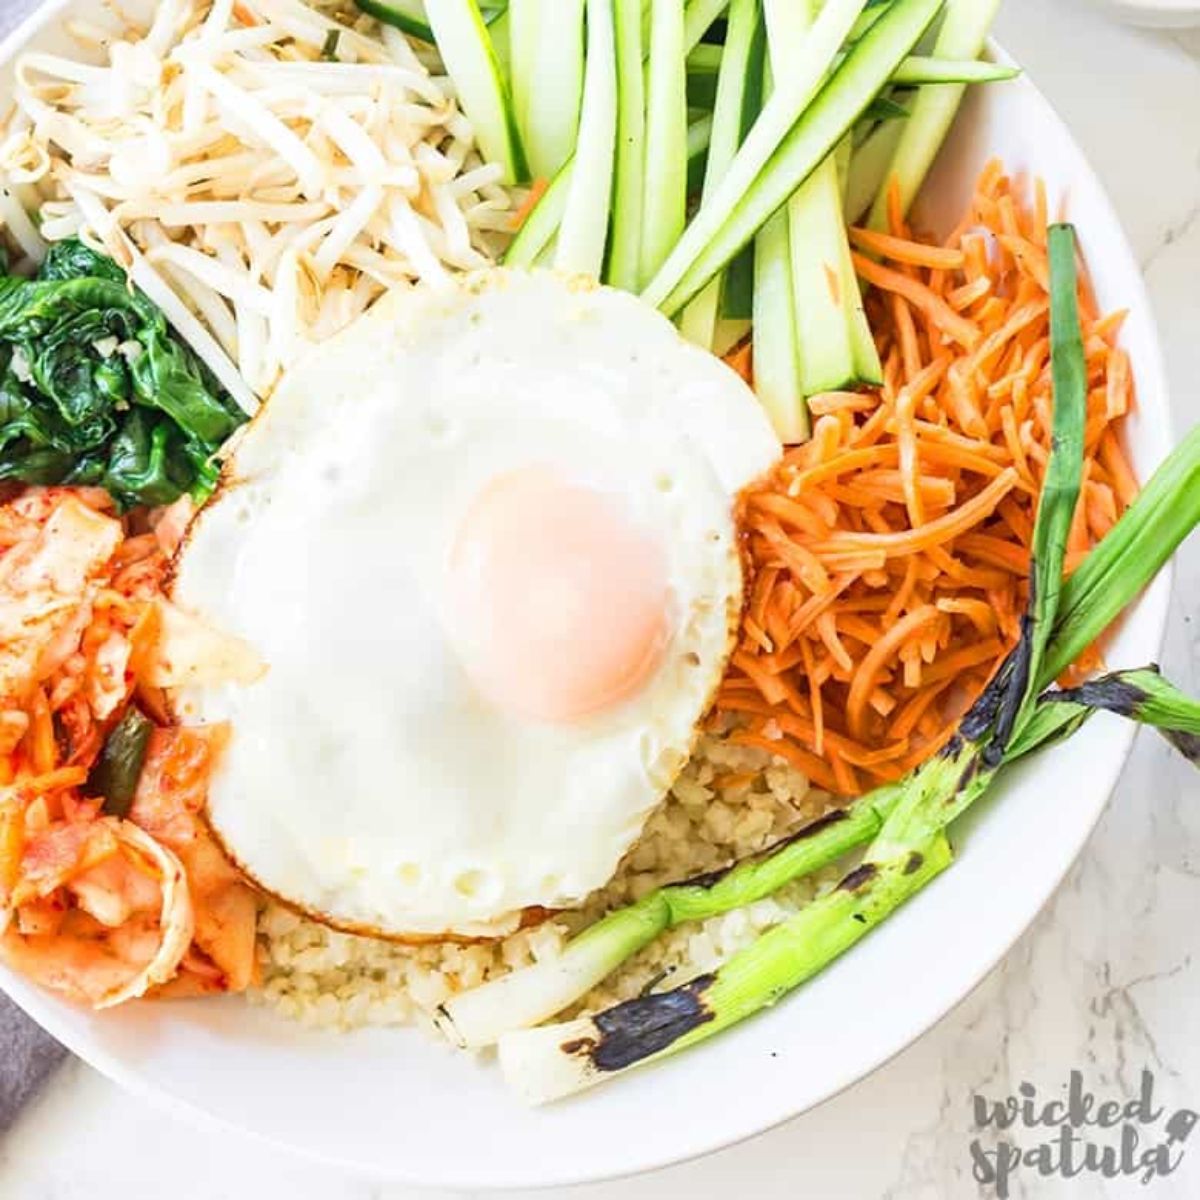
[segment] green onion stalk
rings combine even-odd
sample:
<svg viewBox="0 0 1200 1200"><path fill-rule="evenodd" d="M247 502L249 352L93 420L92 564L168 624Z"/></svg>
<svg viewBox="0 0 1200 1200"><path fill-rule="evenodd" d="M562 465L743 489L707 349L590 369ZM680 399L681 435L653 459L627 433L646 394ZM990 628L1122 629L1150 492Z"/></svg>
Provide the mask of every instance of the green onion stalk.
<svg viewBox="0 0 1200 1200"><path fill-rule="evenodd" d="M1004 765L1076 730L1093 711L1108 710L1157 727L1195 762L1200 748L1200 706L1177 691L1152 668L1117 673L1065 692L1043 690L1131 601L1200 520L1195 494L1200 462L1200 429L1185 438L1108 535L1064 585L1063 556L1082 471L1082 431L1086 408L1086 381L1076 305L1075 239L1068 225L1050 231L1054 437L1034 532L1034 567L1020 641L944 750L904 779L876 790L722 874L666 887L608 916L570 942L562 956L459 995L445 1006L441 1021L466 1044L498 1042L502 1067L513 1086L530 1102L547 1102L703 1040L770 1004L820 971L950 864L947 827L988 789ZM840 883L710 974L576 1021L529 1029L575 1001L664 930L681 921L704 919L754 901L866 844L863 858Z"/></svg>
<svg viewBox="0 0 1200 1200"><path fill-rule="evenodd" d="M1117 672L1087 681L1076 688L1049 691L1043 695L1036 715L1022 731L1022 736L1039 745L1072 734L1091 714L1100 711L1110 712L1154 728L1189 761L1200 767L1200 703L1183 693L1161 674L1157 666Z"/></svg>

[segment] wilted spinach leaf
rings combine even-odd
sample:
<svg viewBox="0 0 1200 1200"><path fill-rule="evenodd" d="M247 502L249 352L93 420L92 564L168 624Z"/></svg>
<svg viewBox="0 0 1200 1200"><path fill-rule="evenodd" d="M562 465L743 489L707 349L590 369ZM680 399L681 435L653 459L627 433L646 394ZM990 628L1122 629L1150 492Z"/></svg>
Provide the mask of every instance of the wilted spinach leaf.
<svg viewBox="0 0 1200 1200"><path fill-rule="evenodd" d="M173 334L160 310L128 283L119 265L73 238L53 245L34 280L0 273L0 478L40 484L61 483L102 486L123 506L166 504L186 493L203 500L217 482L213 454L246 417L190 349Z"/></svg>

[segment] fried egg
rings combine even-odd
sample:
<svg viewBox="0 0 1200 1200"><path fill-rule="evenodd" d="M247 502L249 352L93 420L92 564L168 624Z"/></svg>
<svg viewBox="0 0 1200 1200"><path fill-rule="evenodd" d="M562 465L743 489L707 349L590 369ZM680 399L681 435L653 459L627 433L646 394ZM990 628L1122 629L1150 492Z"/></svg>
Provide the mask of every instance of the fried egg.
<svg viewBox="0 0 1200 1200"><path fill-rule="evenodd" d="M743 599L734 497L776 461L780 447L752 392L725 364L685 342L667 320L628 294L544 272L493 271L444 289L397 290L294 368L236 443L219 496L198 517L177 563L172 599L186 612L250 645L267 669L255 677L182 687L174 698L181 721L229 723L233 734L210 788L208 821L235 861L268 892L334 926L397 938L501 936L538 911L571 907L606 882L683 765L726 662Z"/></svg>

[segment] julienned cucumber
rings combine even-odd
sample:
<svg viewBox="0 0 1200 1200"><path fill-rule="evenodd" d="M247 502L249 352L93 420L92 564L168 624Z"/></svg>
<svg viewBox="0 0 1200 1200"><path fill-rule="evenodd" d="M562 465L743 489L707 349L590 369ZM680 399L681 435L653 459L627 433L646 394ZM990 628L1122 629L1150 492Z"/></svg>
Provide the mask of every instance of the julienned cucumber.
<svg viewBox="0 0 1200 1200"><path fill-rule="evenodd" d="M724 219L709 235L710 222L701 237L689 236L697 228L707 206L703 206L665 266L647 288L643 297L670 315L678 311L722 268L837 146L931 24L941 6L941 0L894 0L821 88L748 186L740 188ZM828 0L821 17L813 27L812 40L833 3Z"/></svg>
<svg viewBox="0 0 1200 1200"><path fill-rule="evenodd" d="M509 0L508 53L510 69L510 95L513 117L521 137L527 160L530 159L528 140L526 135L528 115L532 99L533 83L537 71L540 13L543 0ZM531 168L532 175L537 178L537 172Z"/></svg>
<svg viewBox="0 0 1200 1200"><path fill-rule="evenodd" d="M643 292L643 298L657 307L675 290L685 273L719 232L733 209L741 204L750 189L821 90L853 22L863 8L864 0L827 0L809 36L790 61L788 71L762 109L712 196L706 199L659 272ZM700 289L698 285L671 310L675 311ZM755 224L755 229L765 221L769 211ZM713 269L702 282L716 274Z"/></svg>
<svg viewBox="0 0 1200 1200"><path fill-rule="evenodd" d="M428 20L423 0L356 0L356 5L364 12L382 22L390 25L413 37L432 43L434 39Z"/></svg>
<svg viewBox="0 0 1200 1200"><path fill-rule="evenodd" d="M698 45L706 32L730 5L730 0L687 0L685 11L684 26L685 49L689 51Z"/></svg>
<svg viewBox="0 0 1200 1200"><path fill-rule="evenodd" d="M978 84L1011 80L1020 74L1019 68L985 60L945 58L910 54L896 69L891 82L909 86L925 84L948 83ZM717 75L721 69L728 47L702 42L687 55L687 69L689 76Z"/></svg>
<svg viewBox="0 0 1200 1200"><path fill-rule="evenodd" d="M532 178L551 178L575 150L584 75L584 0L510 0L513 63L512 86L515 115Z"/></svg>
<svg viewBox="0 0 1200 1200"><path fill-rule="evenodd" d="M614 15L618 98L616 159L609 255L604 281L621 289L637 292L640 280L646 132L643 15L643 0L614 0Z"/></svg>
<svg viewBox="0 0 1200 1200"><path fill-rule="evenodd" d="M965 82L921 87L885 178L897 180L902 208L906 213L915 198L952 124L965 92ZM1000 0L947 0L944 18L933 47L933 54L941 59L976 59L983 47L989 29L999 7ZM887 192L889 184L885 184L875 199L870 224L882 230L887 225Z"/></svg>
<svg viewBox="0 0 1200 1200"><path fill-rule="evenodd" d="M411 36L430 43L434 43L434 35L429 23L424 0L355 0L357 7L369 15L384 23L392 26ZM506 12L506 4L501 2L482 5L482 14L485 22L490 25Z"/></svg>
<svg viewBox="0 0 1200 1200"><path fill-rule="evenodd" d="M555 264L560 270L599 277L602 270L609 223L617 129L617 74L613 0L586 0L587 44L583 101L572 176L557 241Z"/></svg>
<svg viewBox="0 0 1200 1200"><path fill-rule="evenodd" d="M781 441L790 444L806 440L810 431L801 378L796 316L790 210L796 200L794 196L785 208L772 215L755 236L753 244L752 348L755 392ZM765 0L767 53L763 65L763 96L770 97L773 86L771 42L779 28L770 11L792 0Z"/></svg>
<svg viewBox="0 0 1200 1200"><path fill-rule="evenodd" d="M807 408L804 404L796 337L795 302L789 222L786 212L778 212L757 233L753 246L752 331L755 393L782 442L790 444L805 440L809 433Z"/></svg>
<svg viewBox="0 0 1200 1200"><path fill-rule="evenodd" d="M504 172L503 182L511 184L526 178L527 168L507 89L487 27L476 0L425 0L425 8L437 47L458 94L462 108L472 124L482 154L489 161L500 164Z"/></svg>
<svg viewBox="0 0 1200 1200"><path fill-rule="evenodd" d="M1016 78L1020 73L1019 68L984 60L930 57L911 54L900 64L892 78L892 83L907 85L932 84L976 84L1007 81Z"/></svg>
<svg viewBox="0 0 1200 1200"><path fill-rule="evenodd" d="M519 230L501 260L504 266L523 268L546 264L543 260L548 249L552 246L564 214L574 166L573 156L561 168L520 226ZM687 131L687 149L690 172L694 163L702 167L709 149L713 125L712 118L705 116L691 123ZM616 280L606 277L605 281L620 287Z"/></svg>
<svg viewBox="0 0 1200 1200"><path fill-rule="evenodd" d="M759 0L732 0L729 10L726 37L717 84L712 137L702 191L702 201L713 194L761 105L761 86L765 49L764 31ZM691 341L705 348L712 349L724 300L724 282L719 276L697 297L683 314L681 330ZM748 307L743 315L751 315Z"/></svg>
<svg viewBox="0 0 1200 1200"><path fill-rule="evenodd" d="M802 396L800 402L818 392L850 388L858 384L876 384L882 381L882 370L851 261L842 206L842 193L835 153L828 156L787 202L792 267L796 340ZM767 0L768 45L773 64L782 70L786 49L802 43L810 24L803 7L810 0ZM796 416L777 429L782 438L807 429L808 419Z"/></svg>
<svg viewBox="0 0 1200 1200"><path fill-rule="evenodd" d="M542 252L549 246L556 234L565 212L574 166L573 157L561 167L545 191L530 211L504 254L502 261L505 266L520 268L532 268Z"/></svg>
<svg viewBox="0 0 1200 1200"><path fill-rule="evenodd" d="M686 219L687 181L687 109L683 10L678 0L650 0L651 23L646 93L645 155L639 284L649 279L660 266L683 231Z"/></svg>
<svg viewBox="0 0 1200 1200"><path fill-rule="evenodd" d="M845 188L844 213L848 225L856 225L867 215L875 198L883 187L892 158L902 135L904 122L899 120L888 120L877 125L852 152Z"/></svg>

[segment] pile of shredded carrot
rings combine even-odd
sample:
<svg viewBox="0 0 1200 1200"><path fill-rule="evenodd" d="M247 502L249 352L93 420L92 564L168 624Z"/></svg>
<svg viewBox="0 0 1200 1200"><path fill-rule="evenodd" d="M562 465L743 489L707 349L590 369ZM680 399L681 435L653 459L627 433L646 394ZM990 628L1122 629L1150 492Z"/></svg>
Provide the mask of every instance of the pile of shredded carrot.
<svg viewBox="0 0 1200 1200"><path fill-rule="evenodd" d="M741 520L747 565L747 603L732 664L718 695L713 721L737 741L781 755L829 791L850 796L905 773L941 746L1017 638L1026 595L1033 519L1050 440L1052 402L1045 191L1037 184L1032 205L1023 205L1020 190L995 161L983 171L968 213L943 245L915 238L893 201L889 233L852 229L856 269L870 289L867 305L885 368L879 391L824 394L811 398L811 441L789 450L772 476L743 495ZM1068 573L1114 524L1138 488L1121 446L1120 423L1134 400L1129 360L1116 343L1124 313L1100 316L1086 281L1079 295L1089 379L1083 490L1068 546ZM749 349L743 346L730 361L750 374Z"/></svg>

